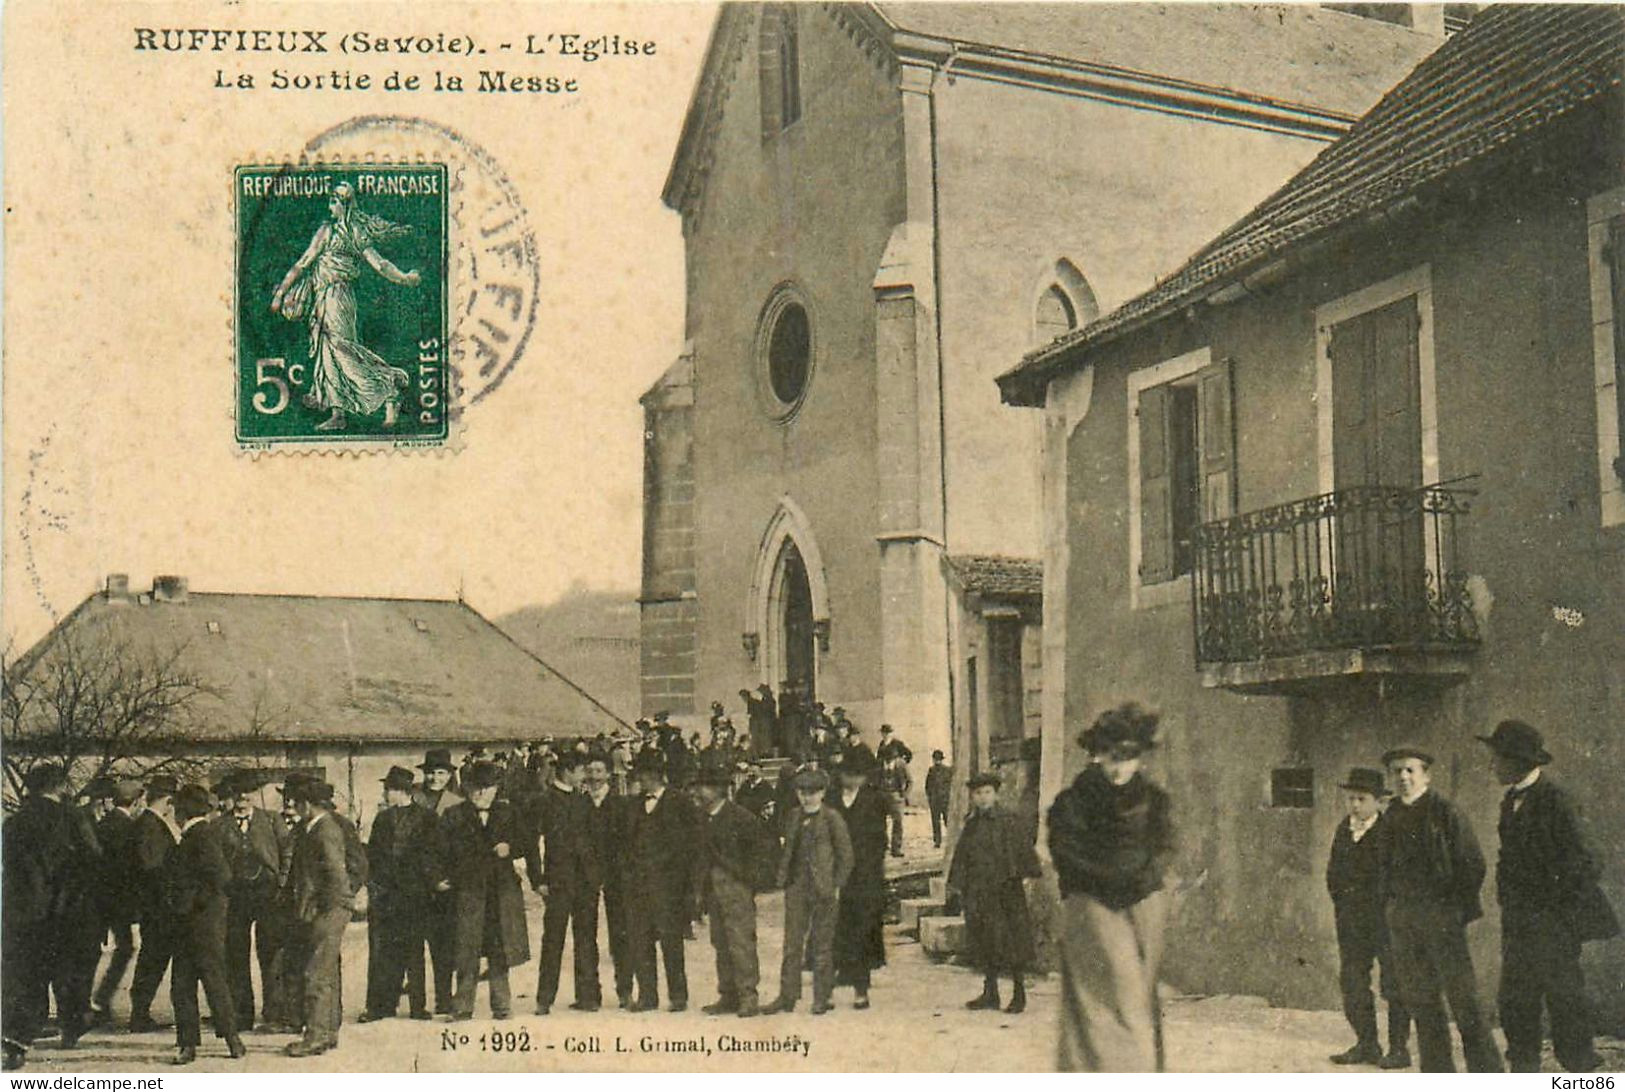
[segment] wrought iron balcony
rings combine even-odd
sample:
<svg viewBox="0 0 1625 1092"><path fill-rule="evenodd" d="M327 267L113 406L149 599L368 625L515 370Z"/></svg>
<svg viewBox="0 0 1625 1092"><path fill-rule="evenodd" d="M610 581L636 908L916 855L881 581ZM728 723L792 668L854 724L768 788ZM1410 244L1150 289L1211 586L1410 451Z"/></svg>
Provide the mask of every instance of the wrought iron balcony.
<svg viewBox="0 0 1625 1092"><path fill-rule="evenodd" d="M1366 486L1345 489L1201 525L1192 535L1196 660L1210 686L1268 690L1313 678L1377 670L1448 674L1464 669L1458 655L1474 650L1480 640L1461 540L1473 491L1442 486L1411 488Z"/></svg>

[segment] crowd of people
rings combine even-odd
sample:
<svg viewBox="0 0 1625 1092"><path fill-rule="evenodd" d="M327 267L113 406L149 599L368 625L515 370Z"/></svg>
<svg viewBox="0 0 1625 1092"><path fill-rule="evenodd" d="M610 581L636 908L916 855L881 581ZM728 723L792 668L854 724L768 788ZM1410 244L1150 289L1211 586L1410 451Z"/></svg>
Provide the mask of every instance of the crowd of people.
<svg viewBox="0 0 1625 1092"><path fill-rule="evenodd" d="M709 918L720 994L704 1011L748 1016L793 1010L801 996L803 962L813 973L811 1013L829 1012L837 984L852 987L855 1008L868 1009L870 976L883 963L884 857L901 849L900 819L910 753L886 726L876 756L839 709L808 727L799 758L772 780L717 705L710 740L686 739L665 713L621 737L525 743L492 754L479 745L454 764L450 748L431 748L416 769L390 768L365 837L319 775L292 771L277 788L280 813L263 808L264 776L247 769L229 772L207 787L160 775L137 780L98 779L74 795L63 766L43 762L28 771L19 807L4 829L4 1046L6 1067L16 1069L45 1030L53 997L61 1048L71 1049L90 1028L111 1024L113 1001L131 967L129 1031L156 1030L151 1007L167 971L175 1020L177 1065L193 1062L202 1043L201 987L214 1032L233 1059L244 1055L243 1032L295 1035L284 1052L300 1058L333 1049L340 1033L342 938L363 912L368 923L364 1022L399 1016L403 996L410 1019L472 1020L481 981L493 1018L513 1015L510 971L533 957L520 875L543 900L535 1008L545 1016L559 998L564 940L573 938L573 1009L592 1011L604 1005L598 918L608 919L609 977L619 1007L645 1012L661 1005L682 1012L690 1003L684 952L696 922ZM756 949L756 894L783 887L788 951L773 1000L762 1005Z"/></svg>

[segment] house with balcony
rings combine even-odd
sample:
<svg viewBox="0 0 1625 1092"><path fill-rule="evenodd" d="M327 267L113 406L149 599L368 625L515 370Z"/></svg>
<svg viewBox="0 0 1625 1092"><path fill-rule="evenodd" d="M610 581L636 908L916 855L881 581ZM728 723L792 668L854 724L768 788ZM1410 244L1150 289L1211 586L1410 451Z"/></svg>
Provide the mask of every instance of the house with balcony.
<svg viewBox="0 0 1625 1092"><path fill-rule="evenodd" d="M1044 658L1063 680L1045 690L1040 797L1044 805L1084 764L1074 738L1104 708L1135 699L1163 713L1163 738L1151 770L1173 793L1181 835L1181 899L1171 932L1167 976L1187 990L1262 994L1281 1004L1335 1005L1337 945L1322 876L1345 772L1407 742L1435 753L1434 785L1461 805L1493 860L1500 793L1477 735L1513 715L1545 730L1557 775L1581 801L1614 903L1625 903L1625 809L1618 790L1625 749L1625 466L1620 446L1625 328L1625 8L1512 4L1490 8L1426 59L1338 141L1154 288L1028 356L998 379L1005 402L1044 413ZM1625 1022L1625 944L1587 945L1589 981L1607 1025ZM1498 922L1491 892L1488 917L1468 931L1487 993L1498 974Z"/></svg>

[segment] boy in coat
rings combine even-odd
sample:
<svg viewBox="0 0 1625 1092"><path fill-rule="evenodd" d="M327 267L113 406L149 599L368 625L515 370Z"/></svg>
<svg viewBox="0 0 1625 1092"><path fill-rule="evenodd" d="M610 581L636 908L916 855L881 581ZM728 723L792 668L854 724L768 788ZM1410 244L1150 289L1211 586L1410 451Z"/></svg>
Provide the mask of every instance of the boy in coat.
<svg viewBox="0 0 1625 1092"><path fill-rule="evenodd" d="M1430 787L1431 755L1413 746L1389 750L1382 758L1398 794L1386 814L1384 835L1380 841L1380 875L1390 946L1402 999L1416 1021L1420 1069L1425 1072L1454 1072L1446 999L1455 1018L1470 1072L1501 1072L1503 1063L1479 1000L1477 983L1466 938L1466 925L1483 915L1478 895L1487 870L1475 836L1458 809Z"/></svg>
<svg viewBox="0 0 1625 1092"><path fill-rule="evenodd" d="M1034 845L1018 818L998 806L999 775L986 771L968 781L973 806L956 845L946 885L961 895L972 963L984 972L984 986L981 995L965 1004L967 1009L997 1011L1000 1007L998 976L1003 971L1013 978L1013 996L1006 1013L1023 1013L1026 1001L1024 976L1036 953L1023 880L1042 875Z"/></svg>
<svg viewBox="0 0 1625 1092"><path fill-rule="evenodd" d="M834 950L838 984L852 985L855 994L854 1009L869 1009L869 992L872 970L885 964L883 919L886 903L885 874L888 804L872 783L878 764L866 745L859 743L845 750L837 775L839 784L828 793L828 805L845 821L853 852L853 869L841 891Z"/></svg>
<svg viewBox="0 0 1625 1092"><path fill-rule="evenodd" d="M730 772L721 764L702 768L693 786L702 814L700 888L695 909L709 915L711 942L715 952L719 998L702 1009L709 1015L733 1013L744 1019L758 1014L759 963L757 953L755 893L760 859L766 852L766 827L756 815L727 797Z"/></svg>
<svg viewBox="0 0 1625 1092"><path fill-rule="evenodd" d="M766 1016L793 1011L801 995L801 977L804 958L810 958L813 969L813 1016L832 1011L831 999L835 982L834 937L841 890L853 869L853 850L845 822L824 802L830 779L822 770L804 769L792 781L799 806L784 813L784 835L777 880L784 891L784 943L777 1000L762 1010Z"/></svg>
<svg viewBox="0 0 1625 1092"><path fill-rule="evenodd" d="M1339 978L1345 1015L1357 1037L1354 1047L1330 1058L1337 1065L1375 1064L1387 1069L1405 1069L1411 1064L1408 1048L1410 1017L1397 995L1388 947L1379 883L1380 843L1383 822L1380 799L1387 795L1382 770L1355 767L1342 784L1347 816L1338 826L1331 847L1326 876L1328 891L1333 901L1340 966ZM1380 964L1380 989L1388 1004L1389 1052L1382 1053L1370 980L1373 962Z"/></svg>
<svg viewBox="0 0 1625 1092"><path fill-rule="evenodd" d="M187 785L176 794L175 815L181 825L182 837L169 858L166 893L176 938L171 975L171 997L176 1020L176 1066L194 1063L201 1038L198 989L200 982L207 996L215 1035L225 1040L231 1059L245 1057L226 967L229 902L232 871L226 852L226 840L211 821L213 814L209 794L201 785Z"/></svg>
<svg viewBox="0 0 1625 1092"><path fill-rule="evenodd" d="M1593 1031L1580 960L1581 943L1618 935L1618 922L1599 886L1600 868L1585 839L1576 809L1568 793L1542 772L1551 759L1538 730L1522 721L1506 720L1482 741L1489 746L1496 778L1507 787L1499 818L1500 853L1496 873L1497 896L1502 909L1502 972L1498 1001L1510 1068L1517 1072L1539 1072L1542 1044L1541 1012L1546 1008L1557 1061L1568 1072L1590 1072L1603 1064L1593 1045Z"/></svg>

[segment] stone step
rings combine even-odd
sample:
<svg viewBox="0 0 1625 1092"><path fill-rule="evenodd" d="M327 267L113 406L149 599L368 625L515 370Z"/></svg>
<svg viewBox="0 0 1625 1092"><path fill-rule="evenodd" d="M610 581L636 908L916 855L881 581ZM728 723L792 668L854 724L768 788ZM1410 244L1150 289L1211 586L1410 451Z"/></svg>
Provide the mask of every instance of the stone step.
<svg viewBox="0 0 1625 1092"><path fill-rule="evenodd" d="M963 947L965 940L965 923L962 916L939 916L923 916L919 920L920 941L922 946L929 955L939 958L951 957Z"/></svg>
<svg viewBox="0 0 1625 1092"><path fill-rule="evenodd" d="M940 916L945 908L943 901L932 898L905 898L900 901L900 911L899 926L905 931L918 931L922 917Z"/></svg>
<svg viewBox="0 0 1625 1092"><path fill-rule="evenodd" d="M930 897L939 902L946 903L947 895L946 877L939 875L930 877L929 884Z"/></svg>

